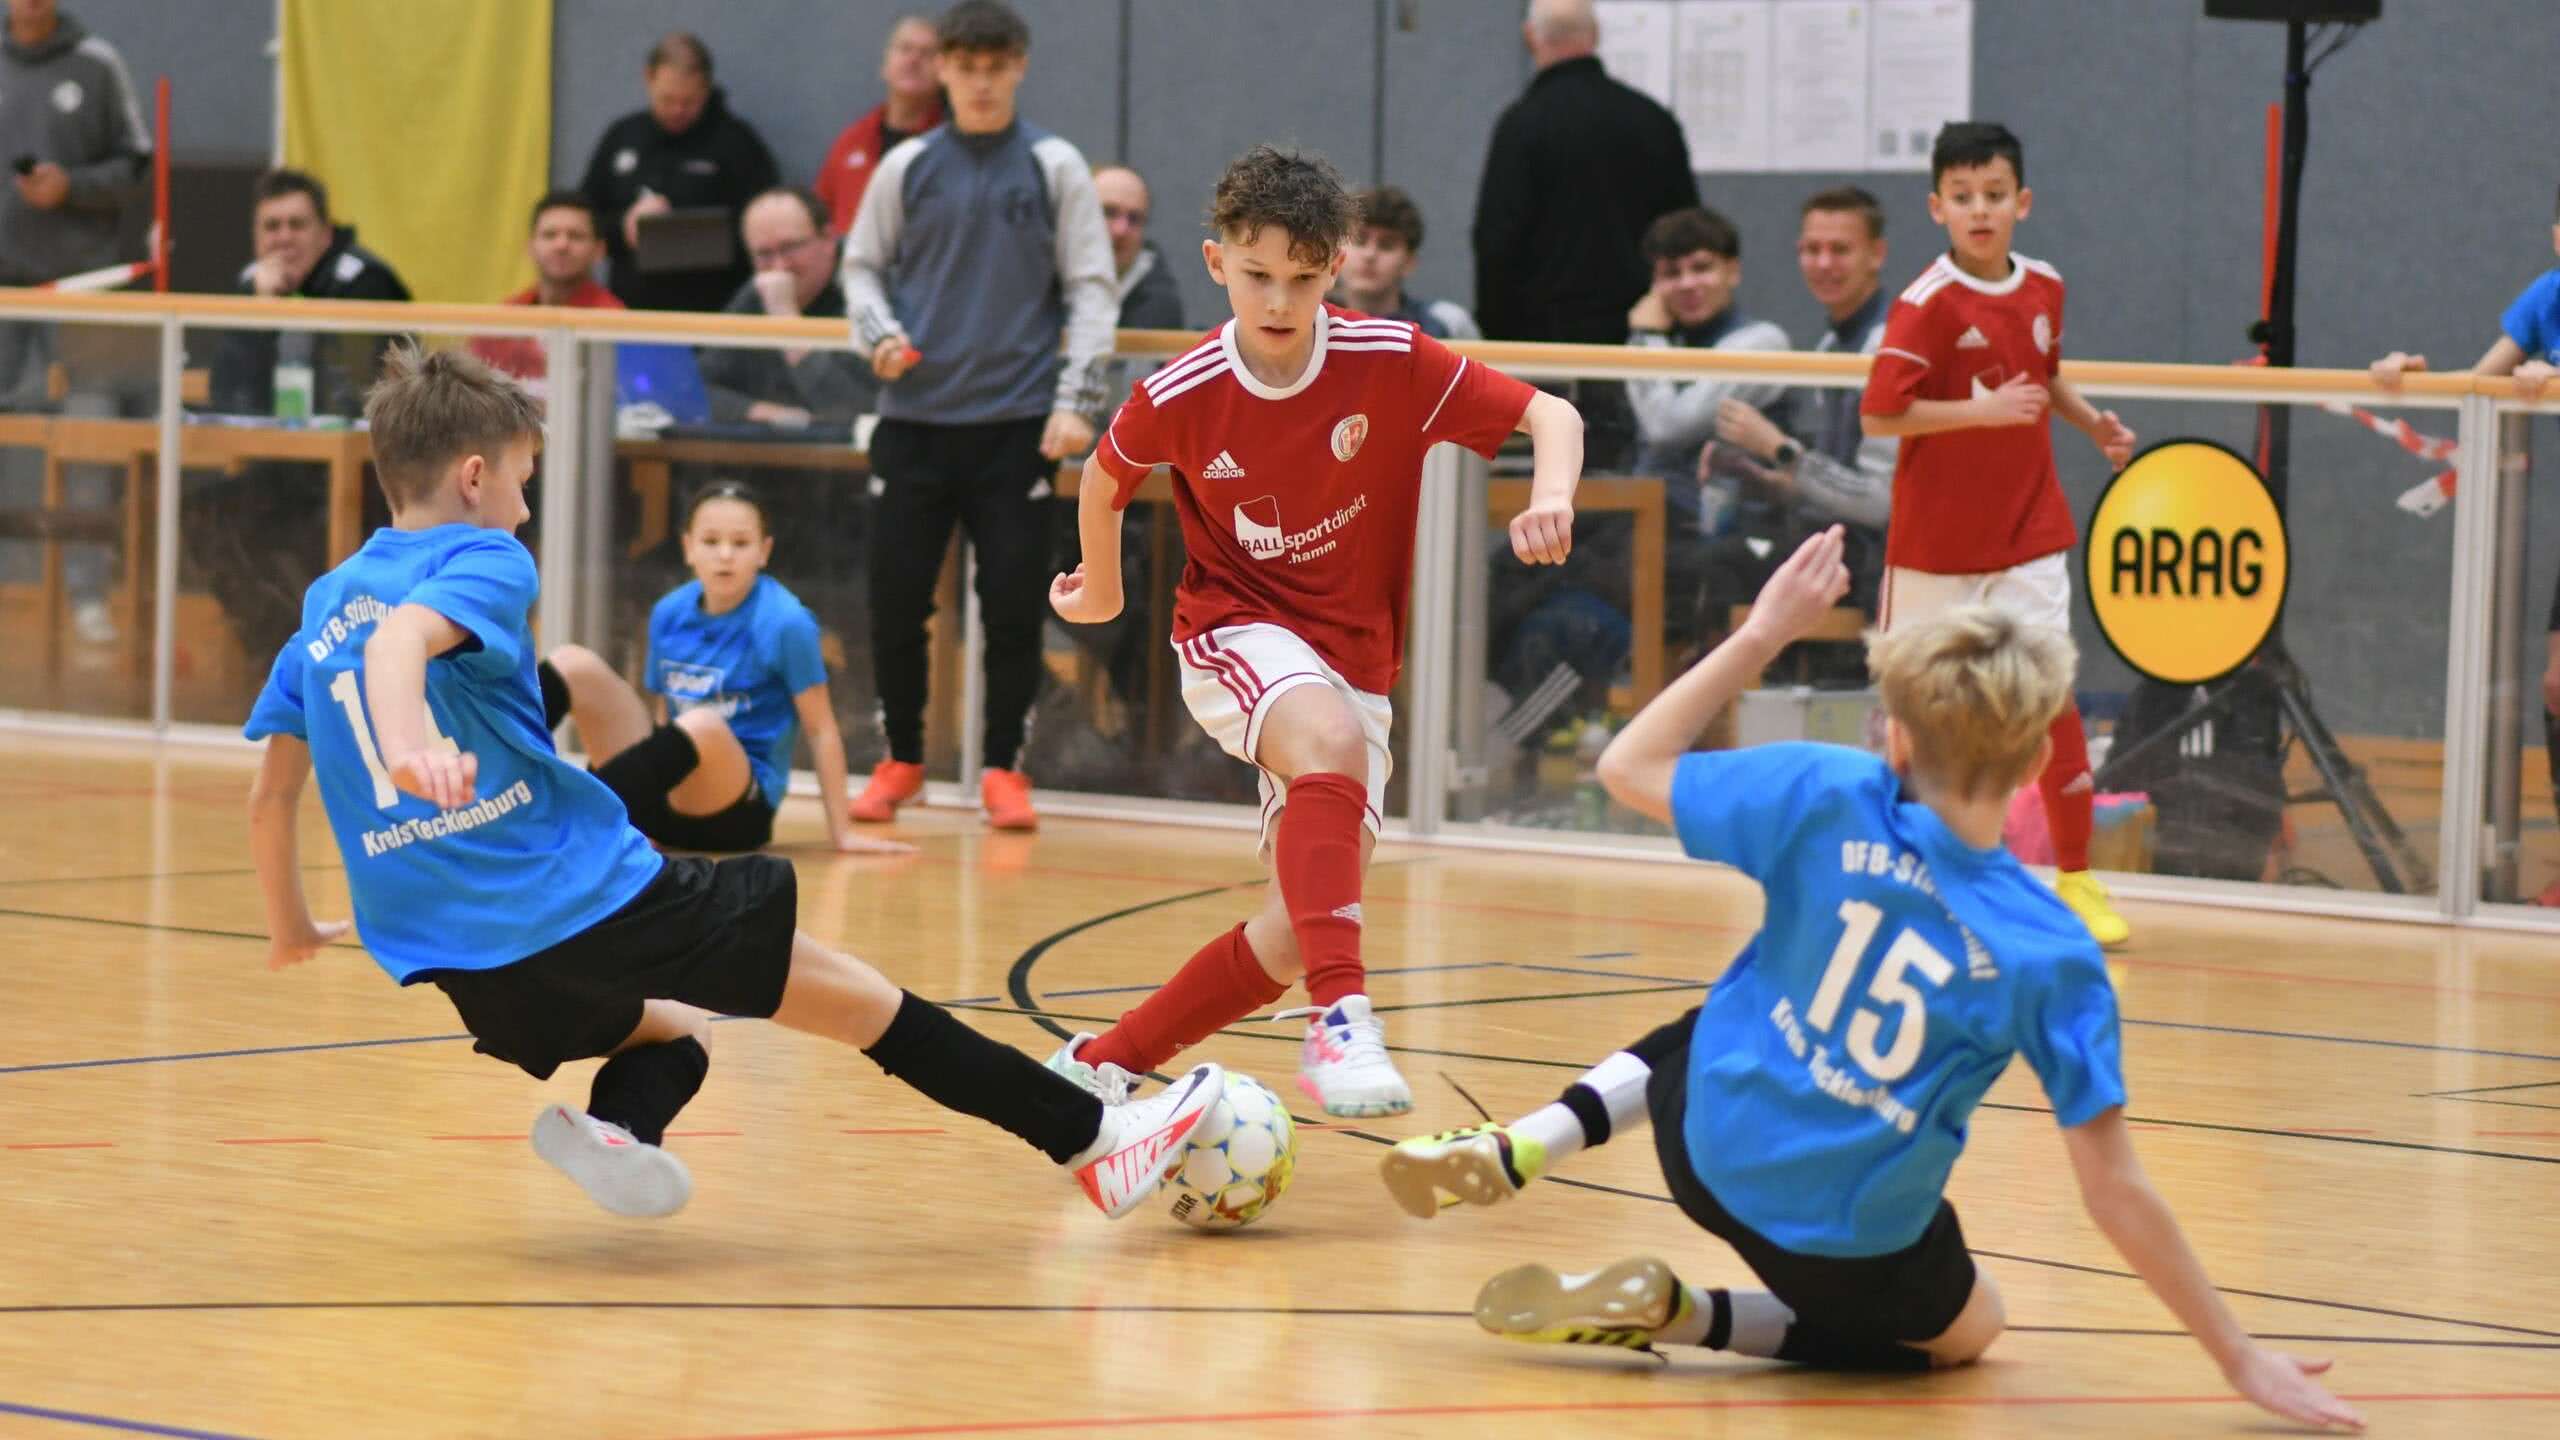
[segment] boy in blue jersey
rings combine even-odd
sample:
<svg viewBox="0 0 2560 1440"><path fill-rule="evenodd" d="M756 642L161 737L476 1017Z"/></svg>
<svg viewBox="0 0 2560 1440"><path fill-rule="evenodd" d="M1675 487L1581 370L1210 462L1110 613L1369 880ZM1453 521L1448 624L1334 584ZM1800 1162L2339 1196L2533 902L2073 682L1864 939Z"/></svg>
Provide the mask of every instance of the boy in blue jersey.
<svg viewBox="0 0 2560 1440"><path fill-rule="evenodd" d="M1496 1204L1573 1153L1649 1121L1671 1196L1694 1221L1735 1248L1768 1290L1693 1289L1656 1258L1630 1259L1581 1276L1525 1265L1488 1281L1475 1307L1483 1328L1515 1339L1638 1347L1693 1345L1835 1369L1913 1372L1976 1360L2006 1323L1998 1287L1976 1270L1944 1188L1974 1106L2017 1054L2043 1081L2092 1219L2251 1401L2297 1422L2360 1427L2360 1418L2309 1377L2327 1368L2260 1348L2236 1323L2144 1174L2126 1136L2116 1000L2089 930L1999 844L2008 797L2048 762L2048 725L2069 701L2076 658L2066 635L1984 606L1961 606L1872 642L1870 661L1887 709L1887 757L1808 743L1691 754L1699 732L1775 654L1830 608L1849 585L1838 526L1808 540L1765 586L1746 625L1636 717L1601 757L1600 778L1621 804L1675 825L1687 853L1746 872L1766 891L1765 924L1697 1009L1601 1062L1552 1104L1509 1126L1488 1124L1401 1143L1383 1160L1384 1179L1407 1212L1430 1219L1444 1203Z"/></svg>
<svg viewBox="0 0 2560 1440"><path fill-rule="evenodd" d="M789 862L770 856L669 860L655 853L605 784L556 755L545 720L527 623L538 583L532 556L516 538L542 420L526 393L463 353L421 354L401 346L365 405L375 457L394 521L307 591L300 628L279 654L245 730L267 744L250 803L251 838L271 938L270 969L300 963L347 928L314 921L301 888L295 830L300 791L313 771L348 874L357 934L378 963L399 983L433 983L450 998L479 1050L544 1080L567 1061L603 1057L586 1110L545 1106L532 1131L534 1149L617 1215L670 1215L690 1198L690 1173L661 1143L667 1126L705 1080L711 1015L758 1016L859 1047L885 1070L944 1106L994 1122L1073 1170L1095 1204L1116 1218L1148 1195L1223 1082L1217 1066L1198 1066L1157 1099L1116 1109L796 929L796 879Z"/></svg>

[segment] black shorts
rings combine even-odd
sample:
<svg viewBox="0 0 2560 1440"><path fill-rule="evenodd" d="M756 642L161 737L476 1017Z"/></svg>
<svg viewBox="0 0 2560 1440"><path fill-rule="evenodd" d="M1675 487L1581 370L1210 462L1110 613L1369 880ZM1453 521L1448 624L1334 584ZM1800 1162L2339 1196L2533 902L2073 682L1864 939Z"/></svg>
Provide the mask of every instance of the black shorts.
<svg viewBox="0 0 2560 1440"><path fill-rule="evenodd" d="M1689 1053L1684 1039L1676 1055L1653 1065L1647 1098L1657 1150L1672 1197L1693 1221L1731 1246L1775 1296L1802 1321L1845 1339L1909 1345L1937 1338L1954 1324L1971 1297L1977 1274L1955 1211L1944 1199L1918 1241L1900 1251L1868 1257L1818 1256L1789 1251L1760 1235L1731 1214L1698 1177L1687 1148L1684 1131Z"/></svg>
<svg viewBox="0 0 2560 1440"><path fill-rule="evenodd" d="M781 1003L796 929L796 873L788 861L766 854L721 859L671 858L650 884L620 910L564 941L510 964L483 970L436 969L413 977L434 984L450 998L479 1051L547 1080L562 1063L610 1054L638 1027L647 999L669 999L727 1015L769 1018Z"/></svg>
<svg viewBox="0 0 2560 1440"><path fill-rule="evenodd" d="M667 795L699 765L698 752L690 737L678 726L662 725L641 741L620 752L592 772L624 802L631 824L654 843L669 849L731 855L760 849L771 840L775 811L751 776L745 792L728 806L709 815L684 815L671 808Z"/></svg>

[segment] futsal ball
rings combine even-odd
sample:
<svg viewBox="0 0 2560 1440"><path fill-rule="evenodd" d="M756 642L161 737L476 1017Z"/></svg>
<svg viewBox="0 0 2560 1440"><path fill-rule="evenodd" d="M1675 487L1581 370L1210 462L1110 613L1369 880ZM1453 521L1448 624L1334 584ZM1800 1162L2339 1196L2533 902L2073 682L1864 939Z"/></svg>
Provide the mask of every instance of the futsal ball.
<svg viewBox="0 0 2560 1440"><path fill-rule="evenodd" d="M1195 1125L1167 1188L1172 1192L1171 1214L1182 1223L1206 1231L1234 1230L1255 1222L1274 1205L1292 1180L1296 1155L1295 1125L1278 1096L1258 1081L1231 1070L1226 1073L1223 1093Z"/></svg>

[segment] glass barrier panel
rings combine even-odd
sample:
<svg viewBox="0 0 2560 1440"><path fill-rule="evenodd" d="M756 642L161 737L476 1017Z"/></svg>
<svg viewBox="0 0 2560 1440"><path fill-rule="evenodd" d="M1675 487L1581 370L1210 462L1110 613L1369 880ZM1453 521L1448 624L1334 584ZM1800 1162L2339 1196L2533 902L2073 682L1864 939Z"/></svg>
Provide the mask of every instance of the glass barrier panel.
<svg viewBox="0 0 2560 1440"><path fill-rule="evenodd" d="M0 707L126 719L149 718L154 626L160 330L157 325L123 325L0 320L0 632L8 636L9 663L0 666Z"/></svg>
<svg viewBox="0 0 2560 1440"><path fill-rule="evenodd" d="M2500 482L2486 664L2484 807L2481 900L2512 917L2531 916L2560 925L2560 782L2551 759L2560 748L2560 669L2560 508L2536 498L2560 471L2560 448L2547 415L2502 407L2496 425Z"/></svg>

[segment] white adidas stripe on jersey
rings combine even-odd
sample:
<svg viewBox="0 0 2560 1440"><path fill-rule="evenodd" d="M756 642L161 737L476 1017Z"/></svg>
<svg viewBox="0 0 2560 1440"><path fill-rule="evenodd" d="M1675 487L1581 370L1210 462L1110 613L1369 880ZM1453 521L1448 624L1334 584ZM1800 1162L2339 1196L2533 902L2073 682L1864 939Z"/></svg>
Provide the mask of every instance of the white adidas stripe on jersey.
<svg viewBox="0 0 2560 1440"><path fill-rule="evenodd" d="M1155 406L1160 409L1175 398L1204 384L1231 373L1222 358L1221 364L1196 371L1160 392L1152 392L1152 400Z"/></svg>
<svg viewBox="0 0 2560 1440"><path fill-rule="evenodd" d="M1223 363L1223 350L1213 345L1192 351L1148 376L1141 382L1152 396L1160 396L1163 389L1198 371L1205 366Z"/></svg>

